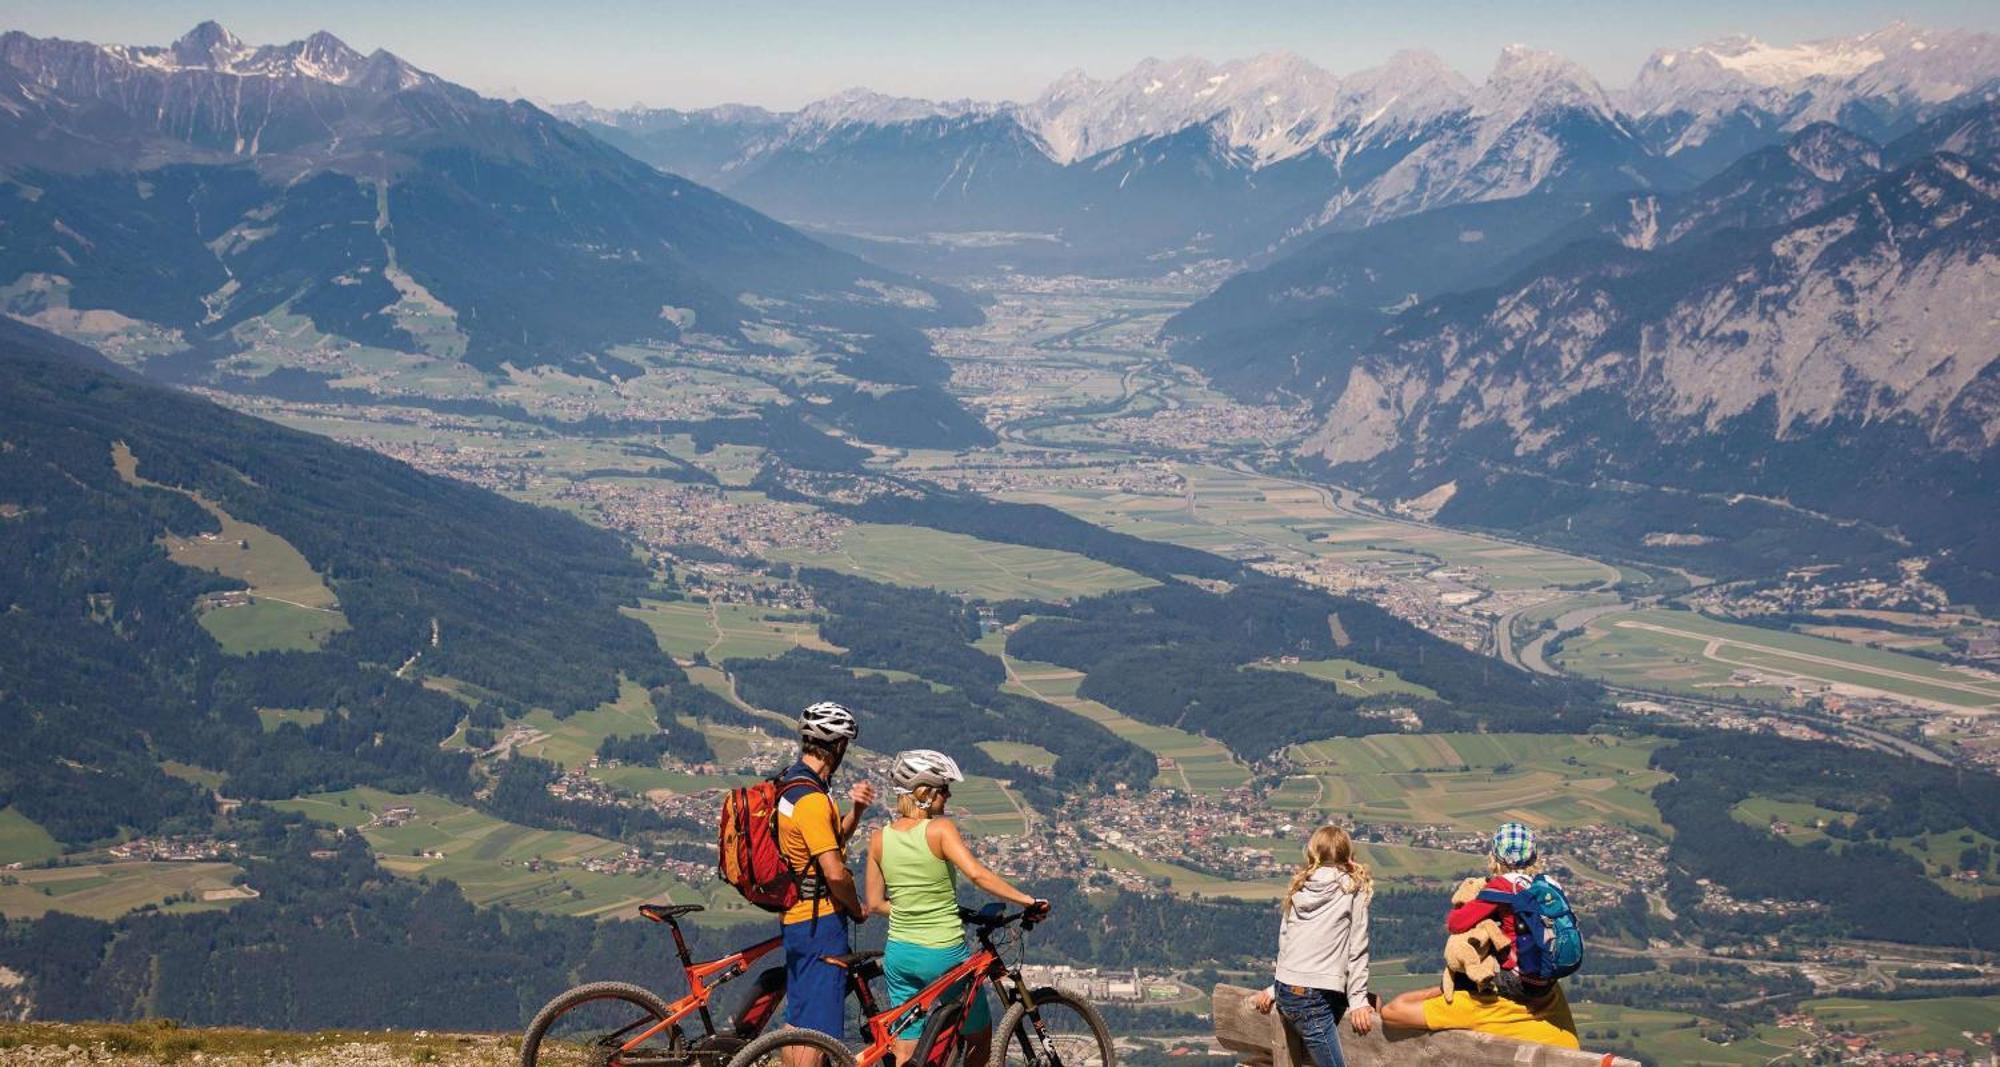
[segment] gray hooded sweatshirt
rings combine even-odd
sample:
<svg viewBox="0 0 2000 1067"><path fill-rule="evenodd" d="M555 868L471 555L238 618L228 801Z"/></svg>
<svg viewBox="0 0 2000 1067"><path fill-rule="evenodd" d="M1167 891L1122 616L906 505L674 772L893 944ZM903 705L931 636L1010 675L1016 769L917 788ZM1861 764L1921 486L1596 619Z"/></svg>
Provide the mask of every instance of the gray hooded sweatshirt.
<svg viewBox="0 0 2000 1067"><path fill-rule="evenodd" d="M1329 868L1316 869L1291 899L1292 908L1281 921L1275 976L1277 983L1345 993L1351 1004L1363 1003L1368 992L1369 974L1368 897L1349 874Z"/></svg>

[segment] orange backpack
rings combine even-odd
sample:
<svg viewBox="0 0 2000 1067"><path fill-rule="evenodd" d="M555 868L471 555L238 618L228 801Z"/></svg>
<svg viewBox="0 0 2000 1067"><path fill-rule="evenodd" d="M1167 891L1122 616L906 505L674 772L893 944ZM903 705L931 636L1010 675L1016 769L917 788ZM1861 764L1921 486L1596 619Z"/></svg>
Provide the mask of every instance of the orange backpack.
<svg viewBox="0 0 2000 1067"><path fill-rule="evenodd" d="M815 779L804 775L781 776L730 790L723 802L718 830L719 875L747 901L767 911L781 913L803 899L802 875L787 862L780 847L777 822L779 802L785 791L802 783L824 793L823 787Z"/></svg>

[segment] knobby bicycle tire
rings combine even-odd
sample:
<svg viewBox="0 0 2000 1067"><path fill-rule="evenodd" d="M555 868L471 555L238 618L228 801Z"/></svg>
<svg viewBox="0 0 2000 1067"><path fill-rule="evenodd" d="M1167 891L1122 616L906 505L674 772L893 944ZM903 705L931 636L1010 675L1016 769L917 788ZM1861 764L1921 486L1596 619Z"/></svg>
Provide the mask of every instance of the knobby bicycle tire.
<svg viewBox="0 0 2000 1067"><path fill-rule="evenodd" d="M642 987L628 983L607 981L586 984L571 989L550 1000L537 1014L529 1026L523 1040L520 1063L521 1067L537 1067L546 1062L542 1055L542 1045L561 1018L582 1005L605 1002L622 1002L633 1006L632 1023L650 1025L669 1016L670 1008L661 998ZM649 1018L642 1020L641 1011ZM559 1036L556 1041L567 1040Z"/></svg>
<svg viewBox="0 0 2000 1067"><path fill-rule="evenodd" d="M1044 1048L1031 1021L1027 1017L1027 1003L1013 1003L994 1032L990 1067L1115 1067L1115 1047L1103 1018L1089 1002L1057 989L1045 987L1031 991L1030 998L1049 1033L1054 1055Z"/></svg>
<svg viewBox="0 0 2000 1067"><path fill-rule="evenodd" d="M855 1056L840 1040L820 1032L796 1027L785 1027L762 1035L748 1044L729 1061L728 1067L784 1067L783 1050L796 1047L810 1047L823 1054L825 1067L855 1067Z"/></svg>

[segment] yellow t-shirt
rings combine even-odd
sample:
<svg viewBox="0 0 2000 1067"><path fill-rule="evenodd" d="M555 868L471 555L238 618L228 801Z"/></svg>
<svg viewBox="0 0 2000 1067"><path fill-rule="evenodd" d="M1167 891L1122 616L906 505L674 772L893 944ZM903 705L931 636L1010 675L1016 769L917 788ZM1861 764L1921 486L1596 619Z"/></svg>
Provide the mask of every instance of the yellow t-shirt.
<svg viewBox="0 0 2000 1067"><path fill-rule="evenodd" d="M1534 1042L1571 1049L1579 1049L1580 1045L1571 1011L1561 990L1558 986L1536 1010L1504 997L1457 992L1448 1004L1440 994L1422 1001L1426 1028L1433 1030L1460 1029L1472 1030L1523 1041Z"/></svg>
<svg viewBox="0 0 2000 1067"><path fill-rule="evenodd" d="M841 813L837 805L827 793L816 790L800 791L794 800L780 799L778 807L779 846L784 857L793 870L804 876L812 875L811 857L830 851L839 851L845 846L839 835ZM802 899L784 913L782 924L809 921L818 916L835 914L839 908L829 896L818 900Z"/></svg>

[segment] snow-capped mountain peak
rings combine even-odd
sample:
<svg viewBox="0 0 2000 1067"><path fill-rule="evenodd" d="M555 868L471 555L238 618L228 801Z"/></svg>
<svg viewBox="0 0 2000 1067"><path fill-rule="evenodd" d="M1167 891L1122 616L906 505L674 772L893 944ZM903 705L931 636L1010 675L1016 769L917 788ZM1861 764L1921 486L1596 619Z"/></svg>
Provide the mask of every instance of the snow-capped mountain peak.
<svg viewBox="0 0 2000 1067"><path fill-rule="evenodd" d="M988 106L970 100L936 101L888 95L857 86L807 105L794 118L794 127L828 129L848 124L890 125L940 117L956 117L982 110Z"/></svg>
<svg viewBox="0 0 2000 1067"><path fill-rule="evenodd" d="M1336 76L1290 52L1274 52L1218 65L1191 56L1170 60L1149 58L1113 80L1099 81L1078 70L1064 75L1018 111L1022 123L1041 139L1054 159L1065 164L1135 140L1167 134L1214 120L1223 139L1262 162L1287 157L1307 149L1328 127L1341 82Z"/></svg>
<svg viewBox="0 0 2000 1067"><path fill-rule="evenodd" d="M2000 36L1967 31L1931 31L1898 21L1871 33L1776 46L1747 35L1726 36L1688 49L1656 51L1644 65L1624 101L1628 109L1641 116L1684 111L1703 114L1732 110L1745 100L1768 109L1782 109L1790 99L1810 92L1816 105L1791 127L1836 116L1839 105L1861 96L1882 96L1936 103L1958 96L2000 77Z"/></svg>
<svg viewBox="0 0 2000 1067"><path fill-rule="evenodd" d="M253 51L216 21L208 20L199 24L169 46L166 50L181 67L203 67L222 70Z"/></svg>
<svg viewBox="0 0 2000 1067"><path fill-rule="evenodd" d="M18 48L83 50L117 64L165 74L194 71L241 77L296 78L381 91L394 91L437 82L437 78L380 49L366 57L333 34L323 30L289 44L249 46L215 21L204 21L168 46L85 45L54 40L44 42L10 33Z"/></svg>
<svg viewBox="0 0 2000 1067"><path fill-rule="evenodd" d="M1598 82L1579 65L1555 53L1515 44L1504 47L1479 94L1477 109L1480 114L1497 116L1526 114L1537 109L1572 108L1587 110L1608 118L1615 116L1616 109Z"/></svg>
<svg viewBox="0 0 2000 1067"><path fill-rule="evenodd" d="M1753 84L1769 86L1790 84L1813 77L1850 77L1881 61L1885 56L1872 38L1877 36L1800 43L1788 46L1772 46L1750 36L1735 35L1700 46L1694 50L1713 59L1718 66Z"/></svg>

